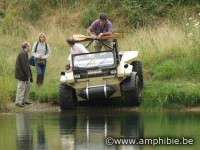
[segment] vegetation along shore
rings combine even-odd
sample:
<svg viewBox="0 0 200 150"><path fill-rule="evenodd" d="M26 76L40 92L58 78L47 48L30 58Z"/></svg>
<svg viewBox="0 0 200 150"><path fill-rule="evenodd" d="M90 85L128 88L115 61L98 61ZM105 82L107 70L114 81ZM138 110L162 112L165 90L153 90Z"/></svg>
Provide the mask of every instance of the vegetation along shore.
<svg viewBox="0 0 200 150"><path fill-rule="evenodd" d="M196 0L167 0L163 1L153 0L149 1L139 0L81 0L33 0L29 1L25 0L9 0L11 1L2 0L0 3L0 93L0 111L6 110L9 104L15 101L16 87L16 81L14 77L14 71L16 56L21 49L20 47L22 42L27 41L33 44L41 31L47 35L47 40L50 44L52 49L52 54L48 61L48 66L46 72L46 78L43 86L38 89L35 84L36 70L32 68L34 79L31 89L30 96L31 100L39 102L49 102L56 101L58 96L58 92L60 72L64 70L69 52L69 49L64 40L74 34L86 34L86 29L92 21L96 19L100 12L106 12L113 25L115 32L124 32L125 38L119 41L119 50L139 50L140 55L140 59L143 63L144 73L144 90L142 94L143 98L141 109L148 109L177 108L189 106L194 106L200 103L200 5L200 1Z"/></svg>

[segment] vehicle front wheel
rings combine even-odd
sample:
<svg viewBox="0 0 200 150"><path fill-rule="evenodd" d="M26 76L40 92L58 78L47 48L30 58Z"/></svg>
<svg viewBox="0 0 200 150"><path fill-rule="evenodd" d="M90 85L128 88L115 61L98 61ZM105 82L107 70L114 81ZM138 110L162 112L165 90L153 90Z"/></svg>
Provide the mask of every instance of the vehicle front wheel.
<svg viewBox="0 0 200 150"><path fill-rule="evenodd" d="M59 102L61 111L72 110L72 109L76 109L77 101L76 95L75 93L75 89L74 89L71 87L65 84L60 84L59 91Z"/></svg>

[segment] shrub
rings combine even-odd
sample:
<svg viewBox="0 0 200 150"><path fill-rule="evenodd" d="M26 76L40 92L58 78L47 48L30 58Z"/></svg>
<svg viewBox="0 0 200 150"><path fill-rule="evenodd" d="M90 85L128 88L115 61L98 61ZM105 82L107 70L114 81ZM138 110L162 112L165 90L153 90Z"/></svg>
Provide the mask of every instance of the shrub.
<svg viewBox="0 0 200 150"><path fill-rule="evenodd" d="M98 18L98 16L97 11L96 13L97 8L95 3L93 3L89 5L87 9L84 10L81 18L81 21L84 27L88 27L94 20Z"/></svg>
<svg viewBox="0 0 200 150"><path fill-rule="evenodd" d="M42 6L40 2L41 1L36 0L33 0L29 1L25 1L23 2L22 0L21 5L25 6L23 8L23 13L24 17L28 19L29 21L33 22L33 23L39 19L42 13Z"/></svg>
<svg viewBox="0 0 200 150"><path fill-rule="evenodd" d="M1 9L0 10L0 16L1 18L5 17L5 11Z"/></svg>

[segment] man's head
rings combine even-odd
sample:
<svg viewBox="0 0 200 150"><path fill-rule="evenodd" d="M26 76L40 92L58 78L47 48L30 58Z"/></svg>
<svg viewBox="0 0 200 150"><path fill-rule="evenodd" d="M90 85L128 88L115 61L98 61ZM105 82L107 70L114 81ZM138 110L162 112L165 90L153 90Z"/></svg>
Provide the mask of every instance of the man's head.
<svg viewBox="0 0 200 150"><path fill-rule="evenodd" d="M106 24L107 20L107 15L105 13L101 13L99 17L100 25L100 26L104 26Z"/></svg>
<svg viewBox="0 0 200 150"><path fill-rule="evenodd" d="M75 43L75 40L71 37L67 39L66 40L66 41L71 48Z"/></svg>
<svg viewBox="0 0 200 150"><path fill-rule="evenodd" d="M28 52L31 50L31 47L29 43L28 42L24 42L22 45L22 49Z"/></svg>

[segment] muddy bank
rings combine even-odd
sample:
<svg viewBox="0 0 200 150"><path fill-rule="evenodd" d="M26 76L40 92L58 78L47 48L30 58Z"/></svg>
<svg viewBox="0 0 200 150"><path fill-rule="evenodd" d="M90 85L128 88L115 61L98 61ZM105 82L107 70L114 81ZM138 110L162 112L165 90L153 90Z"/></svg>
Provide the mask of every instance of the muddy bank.
<svg viewBox="0 0 200 150"><path fill-rule="evenodd" d="M14 103L10 103L8 106L8 110L6 111L11 112L60 112L60 107L57 105L50 103L41 103L35 102L37 103L33 103L29 105L27 105L24 107L19 107L15 106L15 104Z"/></svg>
<svg viewBox="0 0 200 150"><path fill-rule="evenodd" d="M32 102L32 104L28 105L27 105L24 107L16 107L14 103L10 103L7 107L7 111L6 112L18 113L19 112L61 112L60 107L58 103L57 104L53 103L46 103ZM77 109L75 110L79 111L96 110L106 110L123 111L127 112L140 111L140 108L138 107L125 107L118 104L113 105L109 104L106 105L105 103L98 104L90 103L79 103Z"/></svg>
<svg viewBox="0 0 200 150"><path fill-rule="evenodd" d="M23 108L17 107L16 107L14 103L10 103L8 106L7 112L14 112L12 113L19 112L61 112L60 108L58 104L50 103L41 103L35 102L37 103L33 103L30 105L26 105L26 107L21 107ZM108 106L103 106L105 107L99 106L101 107L95 106L80 106L82 105L78 106L77 110L86 110L90 109L101 110L110 110L127 111L143 111L143 110L137 107L132 107L134 108L129 107L125 107L113 106L114 107ZM172 111L189 112L200 112L200 105L193 107L187 107L177 110L176 109L170 110L161 110L164 111Z"/></svg>
<svg viewBox="0 0 200 150"><path fill-rule="evenodd" d="M200 105L197 106L193 107L190 107L184 108L180 111L191 112L200 112Z"/></svg>

